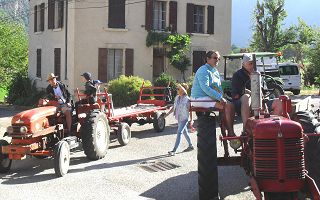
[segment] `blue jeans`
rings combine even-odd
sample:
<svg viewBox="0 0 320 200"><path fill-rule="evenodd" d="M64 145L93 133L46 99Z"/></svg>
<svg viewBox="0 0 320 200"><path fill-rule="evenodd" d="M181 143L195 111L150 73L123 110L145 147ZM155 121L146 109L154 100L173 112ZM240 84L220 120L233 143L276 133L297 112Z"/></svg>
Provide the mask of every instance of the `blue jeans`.
<svg viewBox="0 0 320 200"><path fill-rule="evenodd" d="M191 138L190 138L187 126L188 124L188 120L183 120L185 121L178 122L177 138L176 139L175 145L173 151L176 152L176 151L179 146L181 141L181 137L182 133L183 133L189 145L189 147L192 147Z"/></svg>

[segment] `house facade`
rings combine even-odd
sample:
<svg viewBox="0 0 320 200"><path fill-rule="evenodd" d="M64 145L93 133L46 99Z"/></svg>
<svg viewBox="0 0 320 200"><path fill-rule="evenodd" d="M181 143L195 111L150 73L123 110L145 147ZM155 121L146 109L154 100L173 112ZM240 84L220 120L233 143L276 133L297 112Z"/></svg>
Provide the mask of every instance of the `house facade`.
<svg viewBox="0 0 320 200"><path fill-rule="evenodd" d="M204 53L208 50L215 49L224 54L230 52L231 42L231 0L149 0L141 1L135 0L131 1L121 0L90 1L82 0L77 1L67 0L30 0L30 25L29 66L29 77L35 80L38 87L43 88L47 85L46 79L48 74L52 72L59 76L60 80L68 85L71 90L83 85L80 80L80 75L87 70L92 73L94 79L98 79L103 82L107 82L118 77L122 74L139 76L152 81L163 72L170 74L177 80L181 79L180 71L171 66L166 56L166 49L161 45L146 47L146 39L149 31L162 32L168 31L191 35L191 42L189 53L191 65L185 73L188 78L203 62Z"/></svg>

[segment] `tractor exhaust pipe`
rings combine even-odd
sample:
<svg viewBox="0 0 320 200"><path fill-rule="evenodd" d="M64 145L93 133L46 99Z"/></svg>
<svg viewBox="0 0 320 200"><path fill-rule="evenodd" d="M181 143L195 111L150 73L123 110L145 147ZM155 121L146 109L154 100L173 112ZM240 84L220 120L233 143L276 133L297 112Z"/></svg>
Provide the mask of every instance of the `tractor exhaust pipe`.
<svg viewBox="0 0 320 200"><path fill-rule="evenodd" d="M261 86L261 76L260 72L257 71L256 62L256 55L254 54L252 54L253 58L253 62L254 72L250 74L251 82L251 103L252 109L254 112L254 117L258 120L260 116L260 112L262 108L262 100L261 93L262 95Z"/></svg>

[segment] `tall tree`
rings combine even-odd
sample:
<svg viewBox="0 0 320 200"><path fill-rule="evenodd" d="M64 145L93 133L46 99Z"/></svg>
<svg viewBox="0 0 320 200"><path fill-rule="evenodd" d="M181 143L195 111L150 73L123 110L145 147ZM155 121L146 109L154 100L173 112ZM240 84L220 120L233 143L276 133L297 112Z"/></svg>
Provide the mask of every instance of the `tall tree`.
<svg viewBox="0 0 320 200"><path fill-rule="evenodd" d="M296 40L296 36L294 28L291 27L283 30L281 27L283 21L287 15L286 11L284 9L284 0L257 0L257 4L254 13L255 24L253 28L254 34L250 46L253 50L258 51L272 51L272 52L280 50L284 46L288 44L293 44L297 43Z"/></svg>

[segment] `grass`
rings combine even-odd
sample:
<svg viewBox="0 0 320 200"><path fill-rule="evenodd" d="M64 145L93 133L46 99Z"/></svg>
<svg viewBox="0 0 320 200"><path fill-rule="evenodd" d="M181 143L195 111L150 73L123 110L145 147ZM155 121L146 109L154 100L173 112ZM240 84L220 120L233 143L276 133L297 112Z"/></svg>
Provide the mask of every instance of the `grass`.
<svg viewBox="0 0 320 200"><path fill-rule="evenodd" d="M303 86L301 90L300 95L318 95L319 93L319 87L317 87L313 85L314 86L310 86L306 87L308 86Z"/></svg>
<svg viewBox="0 0 320 200"><path fill-rule="evenodd" d="M3 102L4 102L4 98L7 94L7 91L5 89L1 88L0 89L0 103Z"/></svg>

